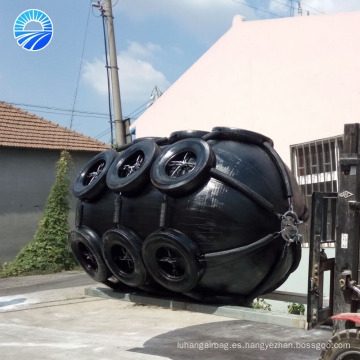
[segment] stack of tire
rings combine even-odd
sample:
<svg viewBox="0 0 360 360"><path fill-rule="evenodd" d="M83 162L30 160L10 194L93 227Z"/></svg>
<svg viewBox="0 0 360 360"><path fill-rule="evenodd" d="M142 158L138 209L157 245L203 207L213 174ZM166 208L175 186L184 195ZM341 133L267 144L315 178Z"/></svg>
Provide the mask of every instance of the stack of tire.
<svg viewBox="0 0 360 360"><path fill-rule="evenodd" d="M154 293L168 294L181 293L199 301L246 305L259 295L272 291L281 285L298 266L301 255L300 241L286 241L281 231L284 214L291 212L298 222L306 220L307 212L298 186L293 176L274 149L272 140L260 134L240 129L217 127L210 132L198 131L180 131L172 133L168 138L140 138L118 149L104 151L93 158L78 175L73 188L73 195L79 199L76 214L76 228L69 233L69 245L78 262L93 279L111 286L115 278L120 289L135 288Z"/></svg>

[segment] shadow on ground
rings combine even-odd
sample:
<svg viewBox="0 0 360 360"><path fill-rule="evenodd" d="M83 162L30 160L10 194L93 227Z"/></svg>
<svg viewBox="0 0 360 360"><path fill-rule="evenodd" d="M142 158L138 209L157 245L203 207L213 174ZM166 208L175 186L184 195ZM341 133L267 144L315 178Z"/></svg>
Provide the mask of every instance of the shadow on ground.
<svg viewBox="0 0 360 360"><path fill-rule="evenodd" d="M313 360L319 358L321 349L331 337L331 329L321 329L308 331L267 324L256 323L240 320L230 320L232 321L217 322L187 327L168 332L152 338L146 342L142 348L135 348L128 350L137 353L161 356L175 360L196 359L217 360L222 358L231 359L293 359L302 360L309 359Z"/></svg>

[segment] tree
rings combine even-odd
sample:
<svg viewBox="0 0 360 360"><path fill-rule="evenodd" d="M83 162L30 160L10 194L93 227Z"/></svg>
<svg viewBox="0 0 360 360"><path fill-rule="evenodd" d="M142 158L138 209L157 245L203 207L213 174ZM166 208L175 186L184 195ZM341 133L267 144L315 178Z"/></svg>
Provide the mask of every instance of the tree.
<svg viewBox="0 0 360 360"><path fill-rule="evenodd" d="M1 277L34 274L49 273L72 269L76 266L74 259L67 246L67 238L69 230L68 218L70 207L69 203L70 191L70 182L69 173L71 165L71 157L68 151L62 151L59 159L56 165L57 169L56 179L50 191L43 216L39 223L39 225L33 240L23 248L12 262L5 263L0 275Z"/></svg>

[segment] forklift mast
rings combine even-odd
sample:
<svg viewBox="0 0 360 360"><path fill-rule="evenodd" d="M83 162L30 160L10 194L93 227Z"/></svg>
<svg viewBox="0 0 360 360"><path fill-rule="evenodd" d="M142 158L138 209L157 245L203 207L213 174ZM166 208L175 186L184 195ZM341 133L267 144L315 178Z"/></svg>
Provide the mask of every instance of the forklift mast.
<svg viewBox="0 0 360 360"><path fill-rule="evenodd" d="M360 268L359 259L360 225L359 221L360 211L360 124L346 124L344 129L343 148L339 155L338 178L338 193L314 192L312 196L312 206L309 259L308 294L308 305L307 314L308 328L312 328L327 321L333 315L344 313L357 313L360 308L359 272ZM326 243L328 238L327 231L331 231L335 242L335 258L328 259L323 249L321 249L321 244ZM324 307L323 300L324 271L330 271L330 285L329 304ZM335 334L343 330L355 327L355 323L351 321L343 321L335 319L332 324Z"/></svg>

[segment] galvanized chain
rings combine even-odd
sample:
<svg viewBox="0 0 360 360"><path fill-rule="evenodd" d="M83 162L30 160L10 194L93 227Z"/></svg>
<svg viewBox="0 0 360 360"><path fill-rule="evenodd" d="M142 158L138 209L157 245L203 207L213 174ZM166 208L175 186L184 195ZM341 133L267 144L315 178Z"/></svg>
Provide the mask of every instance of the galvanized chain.
<svg viewBox="0 0 360 360"><path fill-rule="evenodd" d="M302 235L299 232L298 227L302 222L294 211L293 208L292 198L288 198L289 208L287 212L280 216L281 222L281 230L279 233L282 237L287 243L289 245L294 242L300 243Z"/></svg>

